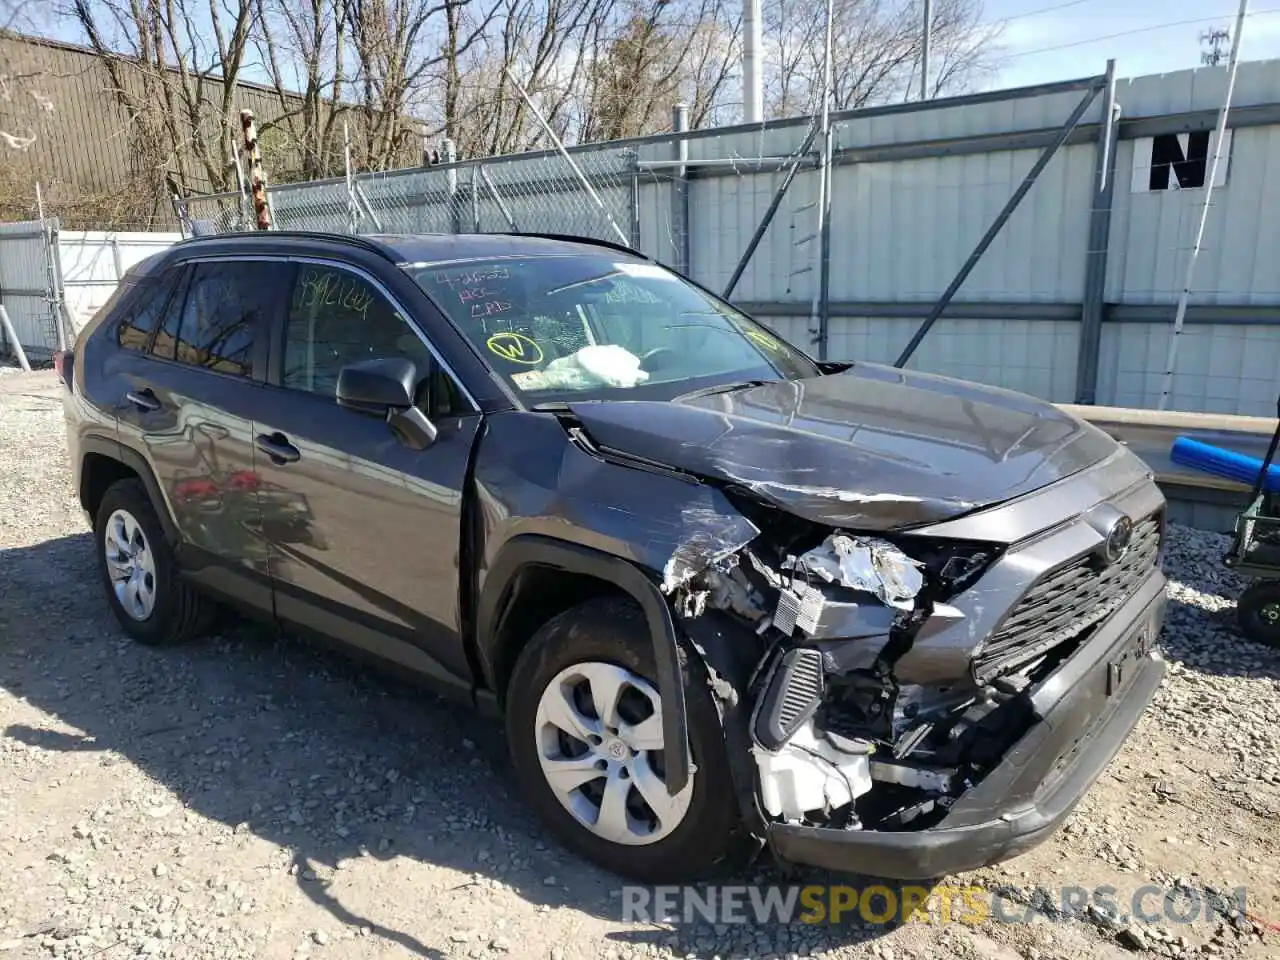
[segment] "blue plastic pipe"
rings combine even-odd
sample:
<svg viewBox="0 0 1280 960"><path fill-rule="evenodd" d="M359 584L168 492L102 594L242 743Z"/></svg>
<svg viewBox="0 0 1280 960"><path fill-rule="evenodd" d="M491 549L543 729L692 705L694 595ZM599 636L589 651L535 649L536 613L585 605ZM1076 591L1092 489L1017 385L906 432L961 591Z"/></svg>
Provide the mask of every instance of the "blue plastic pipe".
<svg viewBox="0 0 1280 960"><path fill-rule="evenodd" d="M1171 451L1171 459L1174 463L1206 473L1232 480L1251 486L1255 483L1264 463L1261 459L1218 447L1184 436L1179 436L1174 441ZM1268 469L1263 489L1271 492L1280 492L1280 466L1274 463Z"/></svg>

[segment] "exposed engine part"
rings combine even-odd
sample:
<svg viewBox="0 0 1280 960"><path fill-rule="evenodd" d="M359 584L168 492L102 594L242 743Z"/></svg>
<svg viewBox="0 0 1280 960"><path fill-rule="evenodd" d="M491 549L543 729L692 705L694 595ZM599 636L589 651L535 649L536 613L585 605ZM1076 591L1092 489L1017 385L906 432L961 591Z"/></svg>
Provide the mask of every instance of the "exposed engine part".
<svg viewBox="0 0 1280 960"><path fill-rule="evenodd" d="M865 594L861 595L861 601L836 599L830 595L842 588L798 583L793 587L780 589L774 623L788 637L797 629L816 639L834 638L852 639L887 634L898 613Z"/></svg>
<svg viewBox="0 0 1280 960"><path fill-rule="evenodd" d="M943 794L952 793L956 770L945 768L927 768L922 766L871 759L870 764L870 775L873 780Z"/></svg>
<svg viewBox="0 0 1280 960"><path fill-rule="evenodd" d="M705 573L704 581L710 592L708 601L713 608L729 610L751 620L762 620L767 614L765 602L737 564L737 557L730 557L721 563L720 568L712 568Z"/></svg>
<svg viewBox="0 0 1280 960"><path fill-rule="evenodd" d="M776 661L757 703L752 723L756 741L769 750L776 750L795 734L802 724L810 720L820 704L824 693L822 655L814 648L798 648L789 651Z"/></svg>
<svg viewBox="0 0 1280 960"><path fill-rule="evenodd" d="M910 755L929 735L934 729L934 723L922 723L910 729L894 743L893 750L894 759L902 759Z"/></svg>
<svg viewBox="0 0 1280 960"><path fill-rule="evenodd" d="M787 569L815 574L830 583L837 583L854 590L871 593L884 603L899 610L909 611L914 608L914 599L924 586L922 564L908 556L893 544L877 538L857 537L842 533L827 536L821 545L797 557L788 557L783 566Z"/></svg>
<svg viewBox="0 0 1280 960"><path fill-rule="evenodd" d="M848 805L872 789L869 757L864 754L846 754L826 740L818 738L811 722L803 725L778 752L770 752L758 746L753 749L759 774L764 809L773 817L780 817L789 822L798 822L813 814L826 819L834 810ZM858 826L854 817L848 825Z"/></svg>
<svg viewBox="0 0 1280 960"><path fill-rule="evenodd" d="M868 670L873 667L888 643L890 638L887 632L880 635L820 642L814 645L822 652L824 673L832 675L841 675L860 670Z"/></svg>

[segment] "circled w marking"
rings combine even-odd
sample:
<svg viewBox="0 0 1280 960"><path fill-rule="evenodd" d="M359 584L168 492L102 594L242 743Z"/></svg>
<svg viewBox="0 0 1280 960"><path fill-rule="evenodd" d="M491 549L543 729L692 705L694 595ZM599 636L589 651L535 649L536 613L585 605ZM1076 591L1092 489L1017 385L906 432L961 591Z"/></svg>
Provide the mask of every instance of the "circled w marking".
<svg viewBox="0 0 1280 960"><path fill-rule="evenodd" d="M503 332L492 335L486 342L487 348L493 353L509 362L532 365L542 362L544 355L538 343L525 335L514 332Z"/></svg>

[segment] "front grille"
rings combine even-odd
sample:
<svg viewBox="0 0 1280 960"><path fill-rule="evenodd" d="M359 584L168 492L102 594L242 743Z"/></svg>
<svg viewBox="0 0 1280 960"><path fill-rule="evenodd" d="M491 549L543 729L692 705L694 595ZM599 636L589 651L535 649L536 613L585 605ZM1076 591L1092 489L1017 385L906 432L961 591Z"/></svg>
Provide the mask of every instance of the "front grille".
<svg viewBox="0 0 1280 960"><path fill-rule="evenodd" d="M1110 615L1134 594L1157 561L1160 544L1160 517L1156 515L1135 523L1129 550L1119 562L1100 568L1092 555L1078 558L1045 574L1030 589L979 651L974 662L974 679L984 682L1019 667L1059 644L1072 639Z"/></svg>

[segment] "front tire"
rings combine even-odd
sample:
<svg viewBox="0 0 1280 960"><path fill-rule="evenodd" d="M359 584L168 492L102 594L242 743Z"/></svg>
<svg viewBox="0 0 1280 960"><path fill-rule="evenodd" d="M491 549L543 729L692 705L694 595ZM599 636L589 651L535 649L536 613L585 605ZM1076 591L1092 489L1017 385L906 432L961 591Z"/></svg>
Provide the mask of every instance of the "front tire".
<svg viewBox="0 0 1280 960"><path fill-rule="evenodd" d="M96 512L94 530L99 569L109 604L125 633L142 644L157 646L176 644L196 636L210 625L212 610L209 602L178 576L178 566L145 487L137 478L117 481L104 494Z"/></svg>
<svg viewBox="0 0 1280 960"><path fill-rule="evenodd" d="M687 882L704 876L727 861L734 848L738 820L726 750L719 719L705 682L686 685L686 703L694 768L689 785L677 797L668 796L663 776L664 752L652 644L642 612L630 600L593 600L558 615L540 628L519 656L508 685L506 720L508 743L515 772L533 808L565 846L608 870L645 883Z"/></svg>

